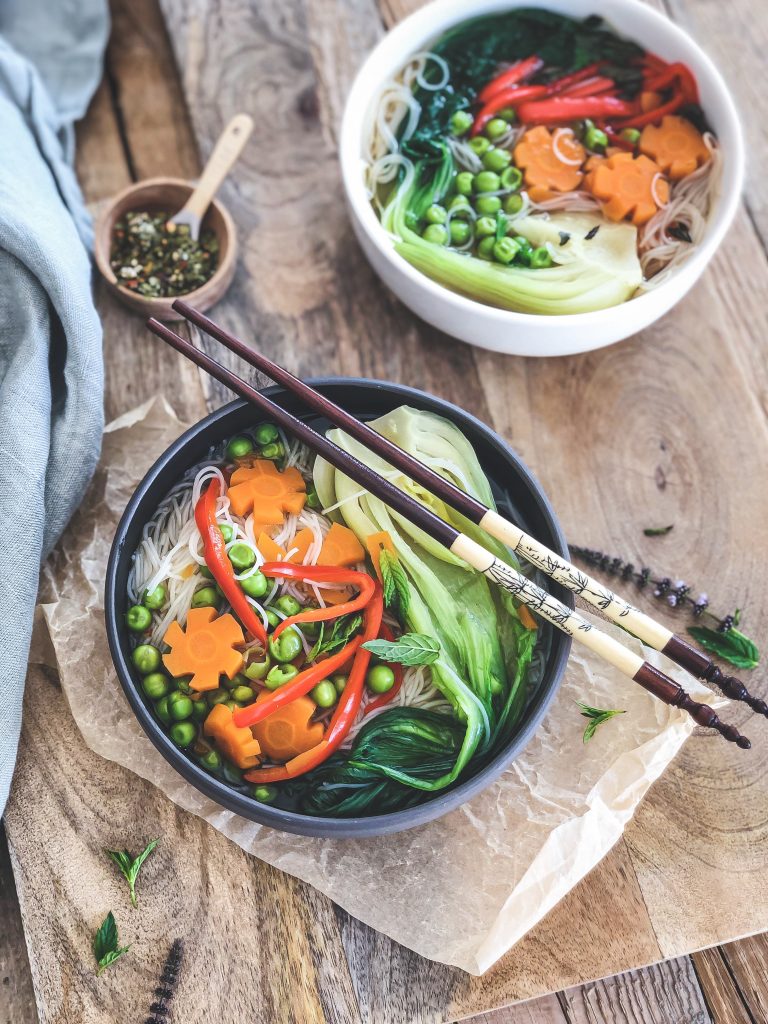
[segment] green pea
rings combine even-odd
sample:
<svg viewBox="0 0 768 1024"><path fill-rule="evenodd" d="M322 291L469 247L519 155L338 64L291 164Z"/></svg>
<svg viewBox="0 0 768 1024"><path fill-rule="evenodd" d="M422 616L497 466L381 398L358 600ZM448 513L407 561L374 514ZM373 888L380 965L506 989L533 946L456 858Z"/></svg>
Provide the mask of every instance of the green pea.
<svg viewBox="0 0 768 1024"><path fill-rule="evenodd" d="M157 700L167 695L170 689L170 684L166 676L158 672L153 672L142 678L142 688L146 696L152 700Z"/></svg>
<svg viewBox="0 0 768 1024"><path fill-rule="evenodd" d="M446 243L448 236L446 229L443 225L437 224L429 224L422 233L422 237L427 241L434 244L443 245Z"/></svg>
<svg viewBox="0 0 768 1024"><path fill-rule="evenodd" d="M523 204L522 196L519 194L508 195L504 200L503 205L504 212L511 215L519 213L522 208Z"/></svg>
<svg viewBox="0 0 768 1024"><path fill-rule="evenodd" d="M473 174L470 172L460 172L456 177L455 182L456 192L460 195L471 195L472 189Z"/></svg>
<svg viewBox="0 0 768 1024"><path fill-rule="evenodd" d="M229 699L229 692L225 689L220 687L206 692L205 693L205 699L208 705L212 708L217 704L221 704L225 702Z"/></svg>
<svg viewBox="0 0 768 1024"><path fill-rule="evenodd" d="M298 615L301 611L302 607L296 599L290 595L286 594L278 598L275 602L275 607L284 613L288 616Z"/></svg>
<svg viewBox="0 0 768 1024"><path fill-rule="evenodd" d="M544 269L552 266L553 262L549 251L544 247L536 247L531 254L530 261L531 267L535 269Z"/></svg>
<svg viewBox="0 0 768 1024"><path fill-rule="evenodd" d="M174 678L174 683L177 689L182 693L189 695L194 692L191 687L191 676L183 676Z"/></svg>
<svg viewBox="0 0 768 1024"><path fill-rule="evenodd" d="M279 664L270 669L264 680L265 686L270 690L275 690L294 679L298 674L298 670L295 666L288 664Z"/></svg>
<svg viewBox="0 0 768 1024"><path fill-rule="evenodd" d="M512 238L506 237L495 242L493 249L493 255L495 260L505 265L511 264L520 249L517 244Z"/></svg>
<svg viewBox="0 0 768 1024"><path fill-rule="evenodd" d="M489 139L494 140L498 139L509 131L510 125L508 121L501 117L491 118L485 126L485 133Z"/></svg>
<svg viewBox="0 0 768 1024"><path fill-rule="evenodd" d="M174 743L183 748L187 747L194 741L197 731L195 725L187 721L176 722L170 726L169 734Z"/></svg>
<svg viewBox="0 0 768 1024"><path fill-rule="evenodd" d="M273 803L277 796L278 792L276 787L271 785L255 785L252 790L252 796L256 801L268 804Z"/></svg>
<svg viewBox="0 0 768 1024"><path fill-rule="evenodd" d="M269 652L272 658L279 664L291 662L303 651L303 645L299 634L292 626L281 633L277 639L271 636L268 642Z"/></svg>
<svg viewBox="0 0 768 1024"><path fill-rule="evenodd" d="M266 608L265 613L268 625L272 629L276 628L282 620L275 612L272 608Z"/></svg>
<svg viewBox="0 0 768 1024"><path fill-rule="evenodd" d="M232 699L229 699L222 704L227 708L233 713L240 709L241 705Z"/></svg>
<svg viewBox="0 0 768 1024"><path fill-rule="evenodd" d="M213 574L210 570L206 565L201 565L199 569L200 574L205 578L209 580L213 580L214 578Z"/></svg>
<svg viewBox="0 0 768 1024"><path fill-rule="evenodd" d="M268 655L265 655L265 660L258 662L252 662L247 665L245 669L244 674L248 680L253 681L262 680L267 674L271 666L271 660Z"/></svg>
<svg viewBox="0 0 768 1024"><path fill-rule="evenodd" d="M452 220L450 224L449 231L451 243L457 245L462 245L468 241L471 236L472 232L470 225L466 221L458 220Z"/></svg>
<svg viewBox="0 0 768 1024"><path fill-rule="evenodd" d="M192 715L193 703L189 697L180 691L175 691L168 695L167 705L171 718L177 721L183 721L187 719Z"/></svg>
<svg viewBox="0 0 768 1024"><path fill-rule="evenodd" d="M168 725L171 721L171 717L168 708L168 697L164 696L155 703L154 707L157 716L163 724Z"/></svg>
<svg viewBox="0 0 768 1024"><path fill-rule="evenodd" d="M249 686L245 685L241 685L234 688L231 692L232 699L238 703L243 704L252 701L255 697L255 691Z"/></svg>
<svg viewBox="0 0 768 1024"><path fill-rule="evenodd" d="M164 585L160 584L151 591L144 591L143 604L148 608L152 610L158 610L163 607L167 600L167 591Z"/></svg>
<svg viewBox="0 0 768 1024"><path fill-rule="evenodd" d="M310 691L310 696L320 708L330 708L337 702L338 696L336 688L330 679L323 679Z"/></svg>
<svg viewBox="0 0 768 1024"><path fill-rule="evenodd" d="M240 785L243 781L243 772L227 759L222 759L222 775L227 782L233 785Z"/></svg>
<svg viewBox="0 0 768 1024"><path fill-rule="evenodd" d="M505 189L517 190L520 186L522 182L522 173L517 167L509 166L503 170L500 177L501 183L501 187Z"/></svg>
<svg viewBox="0 0 768 1024"><path fill-rule="evenodd" d="M593 122L589 120L585 120L584 125L584 144L588 150L595 152L603 152L608 144L608 136L604 131L596 127Z"/></svg>
<svg viewBox="0 0 768 1024"><path fill-rule="evenodd" d="M262 423L254 430L254 435L256 442L260 445L265 445L279 440L279 430L274 424L268 423Z"/></svg>
<svg viewBox="0 0 768 1024"><path fill-rule="evenodd" d="M218 607L220 600L219 595L215 587L207 586L196 591L192 597L191 604L191 608Z"/></svg>
<svg viewBox="0 0 768 1024"><path fill-rule="evenodd" d="M215 771L221 768L222 760L221 755L214 749L210 750L199 758L200 765L210 771Z"/></svg>
<svg viewBox="0 0 768 1024"><path fill-rule="evenodd" d="M243 542L239 542L232 545L228 550L228 556L233 566L238 572L242 572L253 567L256 561L256 555L252 548Z"/></svg>
<svg viewBox="0 0 768 1024"><path fill-rule="evenodd" d="M475 193L496 192L500 187L500 180L499 175L491 171L482 171L474 176L473 185Z"/></svg>
<svg viewBox="0 0 768 1024"><path fill-rule="evenodd" d="M466 196L462 195L456 195L449 201L448 206L449 212L450 210L454 217L460 217L469 216L472 208Z"/></svg>
<svg viewBox="0 0 768 1024"><path fill-rule="evenodd" d="M227 523L219 524L219 528L225 542L228 543L232 540L234 535L234 531L231 525Z"/></svg>
<svg viewBox="0 0 768 1024"><path fill-rule="evenodd" d="M505 120L511 124L516 121L516 110L510 106L509 107L505 107L498 111L497 116L500 118Z"/></svg>
<svg viewBox="0 0 768 1024"><path fill-rule="evenodd" d="M472 126L474 120L471 114L465 110L457 110L453 115L450 122L451 130L454 135L460 136L466 134Z"/></svg>
<svg viewBox="0 0 768 1024"><path fill-rule="evenodd" d="M255 599L257 599L264 596L269 588L269 584L267 578L258 570L249 576L239 581L241 587L245 594Z"/></svg>
<svg viewBox="0 0 768 1024"><path fill-rule="evenodd" d="M340 696L347 684L348 678L345 674L336 674L331 677L331 682L333 683L336 690Z"/></svg>
<svg viewBox="0 0 768 1024"><path fill-rule="evenodd" d="M306 506L311 509L319 509L321 505L319 497L314 487L308 487L306 494Z"/></svg>
<svg viewBox="0 0 768 1024"><path fill-rule="evenodd" d="M490 141L484 136L479 135L469 140L469 145L470 147L476 155L481 156L491 147Z"/></svg>
<svg viewBox="0 0 768 1024"><path fill-rule="evenodd" d="M142 675L146 675L156 672L160 666L161 662L161 657L160 652L157 647L149 644L141 644L134 649L132 653L132 660L135 667Z"/></svg>
<svg viewBox="0 0 768 1024"><path fill-rule="evenodd" d="M315 638L319 635L320 627L321 623L316 621L315 622L310 621L306 622L302 622L301 627L302 631L306 637L310 639ZM308 605L302 610L307 611L314 610L314 606Z"/></svg>
<svg viewBox="0 0 768 1024"><path fill-rule="evenodd" d="M636 145L639 141L642 133L638 130L633 128L625 128L620 133L622 138Z"/></svg>
<svg viewBox="0 0 768 1024"><path fill-rule="evenodd" d="M220 681L224 688L231 691L237 686L242 685L248 685L248 680L243 673L239 672L231 679L225 675L221 677Z"/></svg>
<svg viewBox="0 0 768 1024"><path fill-rule="evenodd" d="M367 672L366 679L366 684L371 691L378 694L382 694L391 690L395 682L395 676L393 670L389 667L385 665L376 665Z"/></svg>
<svg viewBox="0 0 768 1024"><path fill-rule="evenodd" d="M519 245L519 251L516 258L518 262L526 266L530 266L533 248L528 240L522 236L515 236L514 241Z"/></svg>
<svg viewBox="0 0 768 1024"><path fill-rule="evenodd" d="M489 151L483 156L483 165L486 170L494 172L501 172L507 168L511 162L511 154L505 149L496 148Z"/></svg>
<svg viewBox="0 0 768 1024"><path fill-rule="evenodd" d="M425 219L431 224L444 224L447 217L447 213L444 207L438 204L432 204L427 210L425 214Z"/></svg>
<svg viewBox="0 0 768 1024"><path fill-rule="evenodd" d="M209 712L209 709L205 700L203 699L193 700L192 719L198 722L200 722L206 718Z"/></svg>
<svg viewBox="0 0 768 1024"><path fill-rule="evenodd" d="M493 248L495 244L495 235L491 235L481 239L478 245L477 252L478 257L484 259L491 261L493 258Z"/></svg>
<svg viewBox="0 0 768 1024"><path fill-rule="evenodd" d="M482 216L477 219L475 223L475 233L477 237L484 238L495 234L496 228L496 222L495 218L488 216Z"/></svg>
<svg viewBox="0 0 768 1024"><path fill-rule="evenodd" d="M149 609L143 605L139 604L131 607L126 614L126 624L129 630L136 632L145 632L151 624L152 620L152 615Z"/></svg>
<svg viewBox="0 0 768 1024"><path fill-rule="evenodd" d="M252 441L247 436L238 436L231 439L228 444L226 449L226 453L229 458L234 459L242 458L252 453L254 449Z"/></svg>
<svg viewBox="0 0 768 1024"><path fill-rule="evenodd" d="M283 457L285 453L284 446L280 442L275 442L263 446L260 450L260 454L264 459L275 460Z"/></svg>
<svg viewBox="0 0 768 1024"><path fill-rule="evenodd" d="M479 196L475 202L476 212L482 216L494 216L502 208L502 200L497 196Z"/></svg>

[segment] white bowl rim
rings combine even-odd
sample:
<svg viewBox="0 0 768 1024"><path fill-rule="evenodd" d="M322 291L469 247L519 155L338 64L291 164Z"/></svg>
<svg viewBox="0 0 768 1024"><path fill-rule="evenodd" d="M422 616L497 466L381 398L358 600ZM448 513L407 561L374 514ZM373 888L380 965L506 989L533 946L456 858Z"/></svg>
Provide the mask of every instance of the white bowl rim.
<svg viewBox="0 0 768 1024"><path fill-rule="evenodd" d="M383 79L377 76L376 66L386 58L401 56L402 60L457 23L485 14L517 8L539 7L578 18L566 0L480 0L467 10L467 0L432 0L394 26L367 56L352 84L344 110L339 141L339 159L347 200L359 227L384 258L432 298L462 314L481 315L488 326L533 328L544 320L582 329L591 323L597 328L611 322L627 303L589 312L551 316L506 310L470 299L432 280L398 254L373 209L363 186L361 144L362 122L373 93ZM714 62L686 31L642 0L594 0L595 11L622 34L621 18L626 12L645 21L668 44L661 49L674 49L680 59L692 66L699 86L705 80L719 95L723 116L733 134L732 147L723 154L723 175L717 207L710 216L706 238L671 278L652 290L628 300L639 321L654 321L685 294L703 271L721 243L736 214L741 197L745 170L745 149L742 128L731 93ZM673 290L677 296L663 304Z"/></svg>

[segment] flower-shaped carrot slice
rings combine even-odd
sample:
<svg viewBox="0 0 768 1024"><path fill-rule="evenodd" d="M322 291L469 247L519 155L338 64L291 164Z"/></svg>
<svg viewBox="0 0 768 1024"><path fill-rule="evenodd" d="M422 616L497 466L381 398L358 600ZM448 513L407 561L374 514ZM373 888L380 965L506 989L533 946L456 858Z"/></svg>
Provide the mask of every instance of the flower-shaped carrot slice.
<svg viewBox="0 0 768 1024"><path fill-rule="evenodd" d="M244 643L244 633L236 620L230 613L216 617L216 610L211 607L188 610L186 632L177 621L171 623L163 638L165 643L171 647L171 651L163 655L164 665L173 676L191 675L190 688L197 691L211 690L218 688L220 675L225 673L231 680L243 666L243 655L233 647Z"/></svg>
<svg viewBox="0 0 768 1024"><path fill-rule="evenodd" d="M365 556L365 552L353 531L348 528L337 523L333 523L329 531L324 538L317 564L323 566L335 566L350 567L362 561Z"/></svg>
<svg viewBox="0 0 768 1024"><path fill-rule="evenodd" d="M274 540L265 533L258 535L257 546L265 562L283 562L302 563L314 538L313 532L308 528L304 528L296 533L294 537L288 544L289 556L285 549L276 544Z"/></svg>
<svg viewBox="0 0 768 1024"><path fill-rule="evenodd" d="M649 124L643 129L639 143L641 152L653 159L662 171L675 181L684 178L710 159L710 153L699 130L686 118L674 115L666 115L659 126Z"/></svg>
<svg viewBox="0 0 768 1024"><path fill-rule="evenodd" d="M290 703L275 711L262 721L251 727L254 736L258 741L264 753L276 761L287 761L317 745L323 739L324 727L320 722L311 723L310 719L316 708L316 704L308 696L300 696ZM257 703L270 697L268 692L258 698Z"/></svg>
<svg viewBox="0 0 768 1024"><path fill-rule="evenodd" d="M540 125L526 131L514 150L514 162L524 173L524 182L531 199L537 203L551 197L556 193L573 191L578 188L582 180L581 165L586 157L586 151L570 129L557 128L552 133L544 126Z"/></svg>
<svg viewBox="0 0 768 1024"><path fill-rule="evenodd" d="M304 506L306 486L300 472L294 466L281 473L271 460L256 460L252 466L237 468L232 475L228 492L232 509L239 516L244 516L252 510L256 526L279 525L283 523L285 513L298 514Z"/></svg>
<svg viewBox="0 0 768 1024"><path fill-rule="evenodd" d="M252 768L259 763L260 745L248 727L239 727L234 724L232 711L222 704L216 704L205 719L203 730L205 735L211 737L222 754L242 769Z"/></svg>
<svg viewBox="0 0 768 1024"><path fill-rule="evenodd" d="M630 152L622 152L607 158L589 172L584 185L599 199L604 201L603 211L610 220L619 221L629 218L637 226L644 224L655 214L660 205L665 205L669 198L669 184L662 177L659 167L645 155L634 157Z"/></svg>

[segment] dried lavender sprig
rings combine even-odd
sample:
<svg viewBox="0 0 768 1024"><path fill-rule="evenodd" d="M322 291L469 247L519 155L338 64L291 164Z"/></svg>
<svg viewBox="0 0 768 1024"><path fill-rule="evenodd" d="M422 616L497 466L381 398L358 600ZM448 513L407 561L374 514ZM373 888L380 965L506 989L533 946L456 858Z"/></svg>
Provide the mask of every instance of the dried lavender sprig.
<svg viewBox="0 0 768 1024"><path fill-rule="evenodd" d="M627 582L632 580L641 590L653 585L653 596L658 599L666 599L667 604L673 608L688 607L694 618L706 617L717 623L717 629L721 632L726 632L736 624L736 613L730 613L721 618L709 609L709 599L707 593L701 592L695 598L691 593L692 587L683 580L673 580L669 577L655 578L652 569L646 567L636 568L634 564L596 550L575 545L569 545L572 555L589 565L594 566L609 575L616 576Z"/></svg>
<svg viewBox="0 0 768 1024"><path fill-rule="evenodd" d="M150 1015L146 1020L144 1024L167 1024L167 1018L170 1011L170 1003L175 993L179 973L183 957L183 943L181 939L176 939L172 944L159 979L158 985L154 991L155 999L149 1007Z"/></svg>

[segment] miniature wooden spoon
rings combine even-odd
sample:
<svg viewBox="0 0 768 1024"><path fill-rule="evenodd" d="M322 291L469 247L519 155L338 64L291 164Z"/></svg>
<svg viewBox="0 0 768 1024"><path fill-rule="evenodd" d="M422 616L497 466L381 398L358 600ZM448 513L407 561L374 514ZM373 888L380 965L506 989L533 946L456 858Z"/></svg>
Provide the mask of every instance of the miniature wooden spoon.
<svg viewBox="0 0 768 1024"><path fill-rule="evenodd" d="M210 203L222 182L239 156L253 129L253 120L249 115L242 113L235 116L225 128L216 143L197 185L182 209L168 220L168 225L188 225L192 239L198 240L201 222Z"/></svg>

